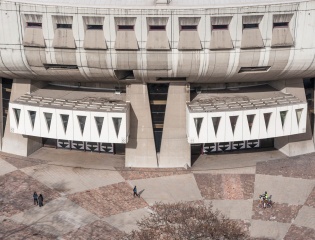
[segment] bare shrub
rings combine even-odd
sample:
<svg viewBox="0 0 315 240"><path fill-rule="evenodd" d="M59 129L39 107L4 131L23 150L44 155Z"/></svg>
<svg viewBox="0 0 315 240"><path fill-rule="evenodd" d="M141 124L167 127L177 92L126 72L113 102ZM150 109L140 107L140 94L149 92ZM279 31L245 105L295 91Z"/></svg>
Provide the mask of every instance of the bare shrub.
<svg viewBox="0 0 315 240"><path fill-rule="evenodd" d="M193 203L184 203L183 202L170 204L158 203L152 206L153 213L151 213L149 217L138 222L139 229L130 233L125 239L130 240L147 240L151 239L166 240L170 239L177 240L208 239L223 240L231 239L236 240L240 239L243 240L249 239L248 235L236 221L228 219L218 211L213 211L211 205L209 206Z"/></svg>

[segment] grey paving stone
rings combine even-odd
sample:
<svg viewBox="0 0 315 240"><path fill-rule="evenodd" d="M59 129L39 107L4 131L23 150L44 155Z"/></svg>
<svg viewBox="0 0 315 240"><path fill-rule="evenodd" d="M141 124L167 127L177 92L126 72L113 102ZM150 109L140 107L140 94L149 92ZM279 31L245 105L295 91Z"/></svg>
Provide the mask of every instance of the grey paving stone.
<svg viewBox="0 0 315 240"><path fill-rule="evenodd" d="M141 197L150 205L160 201L166 203L171 203L181 201L190 201L201 200L202 198L195 179L193 174L183 174L185 175L180 175L154 178L138 180L129 181L132 186L136 185L139 192L143 191Z"/></svg>
<svg viewBox="0 0 315 240"><path fill-rule="evenodd" d="M0 175L3 175L14 171L18 169L17 168L11 164L0 158Z"/></svg>
<svg viewBox="0 0 315 240"><path fill-rule="evenodd" d="M256 174L255 176L255 180L254 199L258 199L259 195L267 191L269 195L272 195L272 201L280 203L286 203L294 205L303 205L310 194L315 184L315 180L299 179L295 178L291 178L280 176L276 176Z"/></svg>
<svg viewBox="0 0 315 240"><path fill-rule="evenodd" d="M148 209L148 207L140 209L139 209L128 212L125 212L102 219L112 226L126 233L130 233L132 230L136 230L138 229L137 222L144 218L148 217L152 211Z"/></svg>
<svg viewBox="0 0 315 240"><path fill-rule="evenodd" d="M254 238L273 239L283 239L287 232L291 224L289 223L282 223L267 221L256 220L252 220L250 230L250 236Z"/></svg>
<svg viewBox="0 0 315 240"><path fill-rule="evenodd" d="M18 223L20 223L56 236L60 236L80 227L93 222L99 219L98 217L87 211L76 204L65 198L59 198L52 201L42 207L36 207L15 215L10 218L12 220Z"/></svg>
<svg viewBox="0 0 315 240"><path fill-rule="evenodd" d="M25 168L20 171L22 171L48 186L60 192L67 194L84 191L90 189L92 189L124 181L122 177L117 171L111 170L111 171L91 169L86 169L78 167L67 167L50 165L42 165Z"/></svg>
<svg viewBox="0 0 315 240"><path fill-rule="evenodd" d="M248 220L251 219L252 215L252 203L253 201L249 199L250 200L205 200L206 205L207 204L212 203L213 209L217 209L223 214L229 218L232 219Z"/></svg>
<svg viewBox="0 0 315 240"><path fill-rule="evenodd" d="M315 208L306 206L303 206L300 210L294 222L295 225L306 227L310 228L315 229Z"/></svg>

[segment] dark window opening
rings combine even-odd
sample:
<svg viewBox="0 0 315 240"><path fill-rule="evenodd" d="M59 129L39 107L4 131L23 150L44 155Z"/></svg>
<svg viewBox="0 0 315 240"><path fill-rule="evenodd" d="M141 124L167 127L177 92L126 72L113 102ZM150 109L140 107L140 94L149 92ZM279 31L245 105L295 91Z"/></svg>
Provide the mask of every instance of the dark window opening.
<svg viewBox="0 0 315 240"><path fill-rule="evenodd" d="M134 75L133 70L114 70L115 75L118 80L133 80L135 79Z"/></svg>
<svg viewBox="0 0 315 240"><path fill-rule="evenodd" d="M289 26L289 22L277 22L273 23L273 25L274 28L281 27L288 27Z"/></svg>
<svg viewBox="0 0 315 240"><path fill-rule="evenodd" d="M103 25L87 25L87 29L90 30L102 30L103 29Z"/></svg>
<svg viewBox="0 0 315 240"><path fill-rule="evenodd" d="M215 30L219 30L228 29L228 25L212 25L212 29Z"/></svg>
<svg viewBox="0 0 315 240"><path fill-rule="evenodd" d="M186 77L159 77L155 79L158 81L186 81Z"/></svg>
<svg viewBox="0 0 315 240"><path fill-rule="evenodd" d="M257 23L253 24L243 24L243 28L245 29L246 27L246 29L253 28L258 28L259 26L259 24Z"/></svg>
<svg viewBox="0 0 315 240"><path fill-rule="evenodd" d="M27 27L34 28L42 28L42 23L28 22L27 23Z"/></svg>
<svg viewBox="0 0 315 240"><path fill-rule="evenodd" d="M150 31L165 31L166 30L166 26L164 25L150 25L149 28Z"/></svg>
<svg viewBox="0 0 315 240"><path fill-rule="evenodd" d="M72 24L57 24L57 28L70 29L72 29Z"/></svg>
<svg viewBox="0 0 315 240"><path fill-rule="evenodd" d="M181 28L181 30L185 30L183 31L188 30L197 30L197 25L182 25Z"/></svg>
<svg viewBox="0 0 315 240"><path fill-rule="evenodd" d="M270 66L264 66L260 67L241 67L239 71L239 73L248 72L267 72L270 68Z"/></svg>
<svg viewBox="0 0 315 240"><path fill-rule="evenodd" d="M43 64L46 70L47 69L78 69L78 66L76 65L70 65L54 64Z"/></svg>
<svg viewBox="0 0 315 240"><path fill-rule="evenodd" d="M134 30L134 25L118 25L118 30Z"/></svg>

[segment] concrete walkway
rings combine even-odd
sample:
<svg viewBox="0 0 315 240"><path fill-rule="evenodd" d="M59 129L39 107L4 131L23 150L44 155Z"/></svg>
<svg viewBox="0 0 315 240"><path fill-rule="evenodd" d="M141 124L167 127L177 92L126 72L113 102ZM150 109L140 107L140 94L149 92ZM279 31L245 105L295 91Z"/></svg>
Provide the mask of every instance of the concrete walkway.
<svg viewBox="0 0 315 240"><path fill-rule="evenodd" d="M195 201L199 203L210 204L228 217L240 222L253 239L315 239L315 154L311 154L292 158L287 158L276 150L207 155L200 156L191 169L136 169L124 168L124 156L43 148L26 158L0 153L0 239L120 239L126 234L137 228L136 221L151 214L150 206L159 201L167 203L182 201ZM258 195L267 190L276 204L270 209L262 209L258 207ZM32 203L32 195L34 191L44 194L44 207L40 208ZM132 188L136 185L142 198L133 198Z"/></svg>

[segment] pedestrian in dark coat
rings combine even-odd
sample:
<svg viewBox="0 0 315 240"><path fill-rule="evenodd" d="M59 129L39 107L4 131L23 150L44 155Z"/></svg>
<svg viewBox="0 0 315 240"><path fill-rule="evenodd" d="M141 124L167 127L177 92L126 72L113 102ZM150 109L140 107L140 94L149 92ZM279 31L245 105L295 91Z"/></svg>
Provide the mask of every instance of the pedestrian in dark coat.
<svg viewBox="0 0 315 240"><path fill-rule="evenodd" d="M136 185L133 189L134 197L136 196L140 197L140 196L137 192L137 190Z"/></svg>
<svg viewBox="0 0 315 240"><path fill-rule="evenodd" d="M44 201L43 196L41 193L38 198L38 202L40 208L41 207L43 206L43 199Z"/></svg>
<svg viewBox="0 0 315 240"><path fill-rule="evenodd" d="M38 205L38 193L37 195L36 190L33 195L34 203L34 205Z"/></svg>

